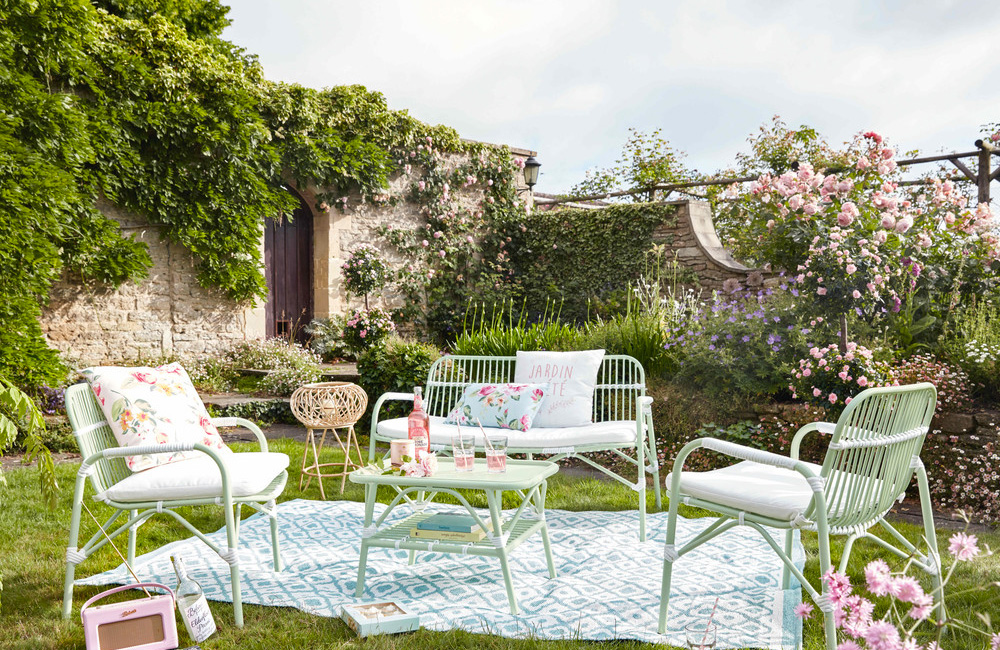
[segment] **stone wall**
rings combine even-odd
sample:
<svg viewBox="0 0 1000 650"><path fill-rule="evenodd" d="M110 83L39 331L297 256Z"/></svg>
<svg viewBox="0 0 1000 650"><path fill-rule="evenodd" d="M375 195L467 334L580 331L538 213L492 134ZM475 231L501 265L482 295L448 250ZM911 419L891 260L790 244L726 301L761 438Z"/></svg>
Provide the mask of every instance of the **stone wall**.
<svg viewBox="0 0 1000 650"><path fill-rule="evenodd" d="M669 203L678 205L677 218L654 229L653 236L654 243L666 245L668 257L673 253L681 266L697 275L698 279L697 287L703 290L721 290L725 281L731 279L744 283L748 281L752 284L763 281L763 277L734 259L719 239L715 229L710 205L706 202L684 200Z"/></svg>
<svg viewBox="0 0 1000 650"><path fill-rule="evenodd" d="M186 358L227 347L240 340L259 337L263 332L263 312L250 306L238 304L213 291L201 288L196 279L196 268L192 255L183 247L160 240L158 228L107 203L98 206L104 213L118 221L126 233L147 244L153 264L147 279L137 283L127 283L115 292L88 287L65 277L55 284L40 322L50 344L64 354L71 363L86 365L151 360L172 356Z"/></svg>

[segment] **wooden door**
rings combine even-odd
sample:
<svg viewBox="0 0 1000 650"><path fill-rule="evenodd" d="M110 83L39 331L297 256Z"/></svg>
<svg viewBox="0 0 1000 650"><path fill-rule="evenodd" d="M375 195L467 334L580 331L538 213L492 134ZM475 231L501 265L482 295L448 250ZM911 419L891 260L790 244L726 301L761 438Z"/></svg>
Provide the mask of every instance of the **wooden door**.
<svg viewBox="0 0 1000 650"><path fill-rule="evenodd" d="M265 273L268 290L268 297L266 305L266 333L268 337L293 337L303 343L306 337L302 329L313 319L313 220L311 212L300 196L300 207L294 211L292 219L282 218L269 220L265 232Z"/></svg>

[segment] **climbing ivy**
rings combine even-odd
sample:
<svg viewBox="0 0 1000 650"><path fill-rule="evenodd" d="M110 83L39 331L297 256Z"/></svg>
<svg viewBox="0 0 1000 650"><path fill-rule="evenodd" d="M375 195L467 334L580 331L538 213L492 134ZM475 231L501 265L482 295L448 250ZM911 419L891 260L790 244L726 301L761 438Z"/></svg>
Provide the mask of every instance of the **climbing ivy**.
<svg viewBox="0 0 1000 650"><path fill-rule="evenodd" d="M530 314L539 314L547 308L560 310L562 319L580 321L594 314L595 302L620 300L631 283L646 271L647 255L653 245L652 233L656 226L676 224L676 205L645 204L616 204L603 209L584 209L566 208L548 211L533 211L507 229L507 235L501 242L501 253L510 255L511 280L519 285L522 301Z"/></svg>
<svg viewBox="0 0 1000 650"><path fill-rule="evenodd" d="M433 136L441 151L466 150L452 129L426 126L402 112L388 110L383 95L355 86L317 90L266 81L256 59L220 37L228 10L216 0L39 0L0 4L0 224L6 234L0 243L0 373L29 388L62 375L54 352L47 347L37 320L52 283L66 272L90 284L116 285L144 277L152 263L145 245L123 235L118 225L95 208L101 198L156 223L163 237L190 250L197 260L199 282L239 301L266 295L259 249L259 236L266 219L290 214L298 204L286 187L288 182L323 188L318 200L329 204L356 189L365 197L379 196L389 177L404 165L400 153Z"/></svg>

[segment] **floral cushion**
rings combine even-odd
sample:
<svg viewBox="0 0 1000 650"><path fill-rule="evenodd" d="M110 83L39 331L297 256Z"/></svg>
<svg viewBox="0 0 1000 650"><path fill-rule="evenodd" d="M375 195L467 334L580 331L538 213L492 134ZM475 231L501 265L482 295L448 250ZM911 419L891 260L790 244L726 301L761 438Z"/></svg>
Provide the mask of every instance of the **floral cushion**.
<svg viewBox="0 0 1000 650"><path fill-rule="evenodd" d="M445 420L445 424L475 425L479 421L485 427L494 427L524 431L529 429L544 399L548 384L470 384L464 391L461 398Z"/></svg>
<svg viewBox="0 0 1000 650"><path fill-rule="evenodd" d="M126 447L183 442L202 443L209 447L229 453L186 372L177 362L158 367L138 367L130 368L107 366L88 368L80 372L88 382L120 446ZM127 466L134 472L203 455L197 451L189 451L125 456Z"/></svg>

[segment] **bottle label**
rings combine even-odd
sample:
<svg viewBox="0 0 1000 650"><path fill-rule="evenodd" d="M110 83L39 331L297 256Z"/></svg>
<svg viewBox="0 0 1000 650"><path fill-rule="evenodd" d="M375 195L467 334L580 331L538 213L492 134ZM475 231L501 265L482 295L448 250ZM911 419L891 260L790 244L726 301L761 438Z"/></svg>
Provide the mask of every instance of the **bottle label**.
<svg viewBox="0 0 1000 650"><path fill-rule="evenodd" d="M190 635L196 643L201 643L207 639L216 632L216 625L214 619L208 605L206 598L202 595L192 604L182 608L181 612L186 626Z"/></svg>

